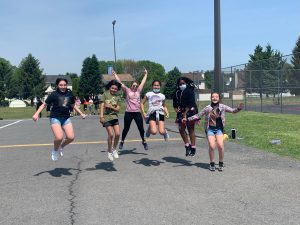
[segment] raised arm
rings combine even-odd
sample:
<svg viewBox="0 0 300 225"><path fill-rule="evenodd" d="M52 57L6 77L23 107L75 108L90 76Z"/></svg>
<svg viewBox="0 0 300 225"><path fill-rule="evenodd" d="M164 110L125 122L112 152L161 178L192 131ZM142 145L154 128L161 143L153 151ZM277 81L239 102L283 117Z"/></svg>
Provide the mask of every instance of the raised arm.
<svg viewBox="0 0 300 225"><path fill-rule="evenodd" d="M232 108L226 105L225 106L225 111L231 113L236 113L242 110L244 106L243 102L242 104L241 102L237 108Z"/></svg>
<svg viewBox="0 0 300 225"><path fill-rule="evenodd" d="M113 69L112 73L117 81L122 85L122 88L125 88L126 86L126 85L122 83L119 77L115 71Z"/></svg>
<svg viewBox="0 0 300 225"><path fill-rule="evenodd" d="M147 77L148 73L146 69L144 69L144 76L139 86L139 89L142 90L147 79Z"/></svg>

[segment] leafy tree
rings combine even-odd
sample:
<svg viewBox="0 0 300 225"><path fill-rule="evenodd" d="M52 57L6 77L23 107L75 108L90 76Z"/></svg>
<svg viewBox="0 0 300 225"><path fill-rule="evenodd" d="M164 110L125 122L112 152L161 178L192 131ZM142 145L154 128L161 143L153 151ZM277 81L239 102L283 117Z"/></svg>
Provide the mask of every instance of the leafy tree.
<svg viewBox="0 0 300 225"><path fill-rule="evenodd" d="M204 81L206 89L211 89L213 85L213 80L214 82L213 78L214 74L213 71L209 71L207 70L204 74Z"/></svg>
<svg viewBox="0 0 300 225"><path fill-rule="evenodd" d="M179 77L181 76L181 72L179 71L177 67L174 68L174 69L168 72L166 76L167 78L167 80L164 87L164 93L167 99L172 99L175 89L176 91L177 86L176 82Z"/></svg>
<svg viewBox="0 0 300 225"><path fill-rule="evenodd" d="M290 88L289 87L291 94L300 95L300 35L293 50L293 55L291 61L293 68L293 73L289 74L288 81Z"/></svg>
<svg viewBox="0 0 300 225"><path fill-rule="evenodd" d="M81 71L81 75L79 83L79 88L78 90L81 96L93 95L94 96L102 92L103 84L102 79L102 75L100 72L99 63L97 57L93 54L92 57L87 57L83 62L82 70Z"/></svg>
<svg viewBox="0 0 300 225"><path fill-rule="evenodd" d="M277 86L278 88L278 81L280 78L280 71L284 66L286 62L283 58L281 53L277 50L273 50L269 43L264 50L260 45L256 46L255 51L254 49L254 54L250 55L250 59L248 63L245 68L246 73L249 75L245 77L246 87L250 88L256 92L260 91L260 94L265 93L268 97L269 93L274 95L278 93ZM250 89L246 90L250 92Z"/></svg>
<svg viewBox="0 0 300 225"><path fill-rule="evenodd" d="M15 78L19 78L20 80L19 79L21 86L21 97L24 99L30 99L32 104L33 104L33 98L36 96L43 96L46 88L45 87L45 77L42 73L44 72L41 68L40 70L40 64L39 60L32 56L30 53L27 57L22 60L17 71Z"/></svg>
<svg viewBox="0 0 300 225"><path fill-rule="evenodd" d="M154 80L158 80L162 82L162 87L161 87L163 90L163 86L166 79L165 71L164 67L160 64L151 61L145 60L141 61L139 61L137 62L138 68L142 68L139 70L141 71L137 78L138 81L141 81L142 77L143 77L142 74L143 69L146 68L148 72L148 77L143 90L142 92L142 96L148 91L152 89L152 83Z"/></svg>
<svg viewBox="0 0 300 225"><path fill-rule="evenodd" d="M9 88L8 83L9 85L9 80L10 80L13 73L13 68L10 63L10 62L4 59L5 58L0 58L0 105L4 100L6 96L7 92L7 91Z"/></svg>

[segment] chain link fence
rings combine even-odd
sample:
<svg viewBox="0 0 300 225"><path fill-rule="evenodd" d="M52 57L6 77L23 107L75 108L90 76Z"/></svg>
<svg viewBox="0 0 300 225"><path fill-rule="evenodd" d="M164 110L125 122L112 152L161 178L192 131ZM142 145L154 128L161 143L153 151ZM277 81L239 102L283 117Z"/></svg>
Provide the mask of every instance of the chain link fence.
<svg viewBox="0 0 300 225"><path fill-rule="evenodd" d="M245 106L245 110L262 112L296 114L300 114L300 62L298 61L300 57L300 53L280 57L239 65L228 67L222 69L223 97L223 102L228 105L235 106L240 102L244 102ZM294 64L299 63L298 68Z"/></svg>

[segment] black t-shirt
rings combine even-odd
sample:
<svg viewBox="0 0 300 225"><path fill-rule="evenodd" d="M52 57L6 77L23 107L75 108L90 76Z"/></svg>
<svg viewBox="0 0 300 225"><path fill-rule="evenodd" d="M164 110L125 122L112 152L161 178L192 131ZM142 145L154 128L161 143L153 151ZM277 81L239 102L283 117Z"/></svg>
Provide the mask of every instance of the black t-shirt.
<svg viewBox="0 0 300 225"><path fill-rule="evenodd" d="M51 108L50 118L68 118L70 117L70 113L71 105L73 105L75 103L75 99L71 91L69 90L68 90L65 92L60 92L59 90L55 90L57 91L52 92L45 101L47 105L51 105L52 103L52 110Z"/></svg>

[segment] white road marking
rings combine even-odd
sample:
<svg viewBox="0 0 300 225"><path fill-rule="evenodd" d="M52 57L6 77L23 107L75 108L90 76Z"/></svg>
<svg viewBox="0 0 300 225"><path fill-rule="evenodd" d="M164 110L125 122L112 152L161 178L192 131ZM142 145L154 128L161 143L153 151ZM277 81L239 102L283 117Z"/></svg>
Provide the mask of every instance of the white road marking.
<svg viewBox="0 0 300 225"><path fill-rule="evenodd" d="M0 127L0 129L2 129L9 126L16 124L24 120L19 120L14 122Z"/></svg>

